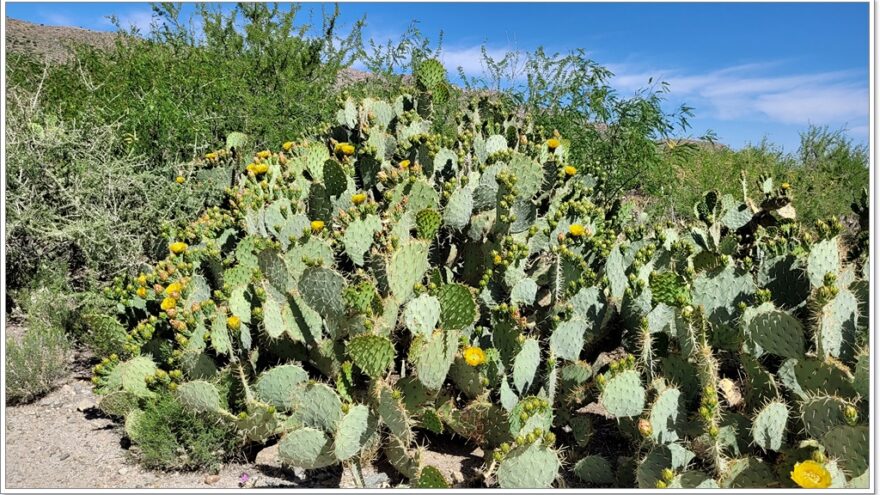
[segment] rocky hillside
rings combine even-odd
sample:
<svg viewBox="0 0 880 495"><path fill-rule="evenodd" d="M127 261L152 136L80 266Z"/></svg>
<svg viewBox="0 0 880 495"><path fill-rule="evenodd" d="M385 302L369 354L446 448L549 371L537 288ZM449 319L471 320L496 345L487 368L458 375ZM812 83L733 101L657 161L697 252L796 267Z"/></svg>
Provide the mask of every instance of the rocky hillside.
<svg viewBox="0 0 880 495"><path fill-rule="evenodd" d="M55 62L67 60L71 53L71 47L82 44L103 48L109 47L113 44L116 34L111 32L102 32L73 27L53 26L32 23L6 17L5 34L6 49L9 54L20 53L36 54Z"/></svg>

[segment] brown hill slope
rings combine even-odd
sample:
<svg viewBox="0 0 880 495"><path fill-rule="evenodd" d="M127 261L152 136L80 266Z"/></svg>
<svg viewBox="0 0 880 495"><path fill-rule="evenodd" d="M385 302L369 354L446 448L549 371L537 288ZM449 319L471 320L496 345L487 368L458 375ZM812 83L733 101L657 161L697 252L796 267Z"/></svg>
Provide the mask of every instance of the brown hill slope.
<svg viewBox="0 0 880 495"><path fill-rule="evenodd" d="M8 54L22 53L27 54L34 54L54 62L65 61L70 57L70 47L80 44L84 44L106 49L113 45L116 34L112 32L102 32L73 27L49 26L27 22L7 17L5 21L5 37L6 49Z"/></svg>

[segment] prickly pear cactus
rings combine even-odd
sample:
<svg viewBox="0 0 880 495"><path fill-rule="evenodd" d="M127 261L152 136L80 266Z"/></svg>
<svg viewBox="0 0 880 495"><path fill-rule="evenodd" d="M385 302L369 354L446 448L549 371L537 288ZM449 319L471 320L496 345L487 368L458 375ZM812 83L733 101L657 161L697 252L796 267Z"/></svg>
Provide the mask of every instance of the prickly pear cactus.
<svg viewBox="0 0 880 495"><path fill-rule="evenodd" d="M281 462L309 470L342 463L355 468L382 455L415 487L447 487L448 474L424 463L428 439L459 438L486 452L482 481L505 488L540 488L575 485L661 488L855 486L867 479L869 389L866 258L846 256L847 242L834 222L811 230L795 222L793 190L760 177L755 199L705 194L687 224L629 225L607 201L599 164L573 163L569 158L571 143L495 97L457 95L436 59L420 63L412 92L391 101L345 99L335 120L274 150L259 151L243 163L222 207L211 208L193 223L170 230L168 257L116 290L129 333L125 356L109 356L94 368L103 410L136 423L141 405L161 389L172 393L185 407L235 426L244 442L278 441ZM453 104L456 111L440 113L438 107Z"/></svg>

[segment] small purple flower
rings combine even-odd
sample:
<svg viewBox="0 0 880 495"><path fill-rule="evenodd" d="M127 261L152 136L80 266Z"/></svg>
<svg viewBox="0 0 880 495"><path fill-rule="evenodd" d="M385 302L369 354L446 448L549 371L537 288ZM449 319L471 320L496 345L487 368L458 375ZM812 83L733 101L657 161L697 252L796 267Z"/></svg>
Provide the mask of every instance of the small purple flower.
<svg viewBox="0 0 880 495"><path fill-rule="evenodd" d="M244 486L246 484L250 481L250 477L248 473L245 472L240 475L239 480L239 484L240 486Z"/></svg>

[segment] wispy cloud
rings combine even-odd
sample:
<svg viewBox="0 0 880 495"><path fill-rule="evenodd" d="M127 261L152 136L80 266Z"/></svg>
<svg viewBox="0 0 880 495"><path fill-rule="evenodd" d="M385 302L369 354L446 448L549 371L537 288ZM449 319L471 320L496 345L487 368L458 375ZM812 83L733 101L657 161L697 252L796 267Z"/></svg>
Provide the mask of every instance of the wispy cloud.
<svg viewBox="0 0 880 495"><path fill-rule="evenodd" d="M705 116L722 120L761 118L785 124L841 124L849 122L862 122L867 119L869 108L867 80L865 74L859 71L833 71L810 73L781 74L777 63L763 63L732 66L703 73L697 73L681 69L645 69L626 64L613 65L612 69L616 74L612 85L623 91L632 91L647 85L650 77L655 82L661 80L669 83L670 95L695 107Z"/></svg>
<svg viewBox="0 0 880 495"><path fill-rule="evenodd" d="M40 14L44 23L49 25L70 26L76 25L75 20L69 16L64 14L48 12L43 12Z"/></svg>
<svg viewBox="0 0 880 495"><path fill-rule="evenodd" d="M116 16L121 26L126 29L133 27L137 28L142 33L149 33L153 19L153 12L150 10L134 10ZM106 25L111 25L109 18L102 18L102 23Z"/></svg>

